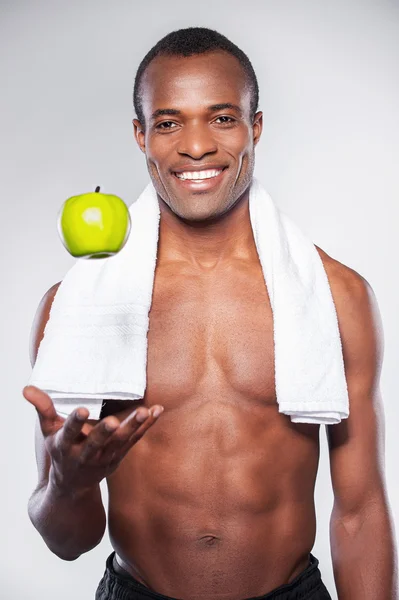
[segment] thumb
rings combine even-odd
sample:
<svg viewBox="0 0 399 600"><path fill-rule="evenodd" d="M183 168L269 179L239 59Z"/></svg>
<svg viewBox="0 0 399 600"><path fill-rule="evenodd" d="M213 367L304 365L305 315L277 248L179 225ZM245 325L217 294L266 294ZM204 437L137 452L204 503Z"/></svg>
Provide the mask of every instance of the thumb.
<svg viewBox="0 0 399 600"><path fill-rule="evenodd" d="M33 385L29 385L24 387L22 391L23 395L36 409L38 413L43 433L48 434L54 432L54 426L59 423L63 423L65 421L57 414L52 400L49 395L39 388Z"/></svg>

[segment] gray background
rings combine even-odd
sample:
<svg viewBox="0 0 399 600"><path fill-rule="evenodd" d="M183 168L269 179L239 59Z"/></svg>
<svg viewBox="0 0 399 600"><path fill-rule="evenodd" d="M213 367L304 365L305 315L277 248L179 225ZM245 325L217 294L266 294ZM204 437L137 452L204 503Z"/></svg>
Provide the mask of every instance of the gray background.
<svg viewBox="0 0 399 600"><path fill-rule="evenodd" d="M398 323L397 245L399 185L399 94L398 71L399 47L399 4L393 1L259 0L190 3L179 0L166 2L101 1L2 2L0 16L1 92L0 96L1 162L1 313L2 400L1 462L2 492L0 497L1 541L0 596L6 600L92 599L111 547L107 533L99 546L74 562L65 562L53 556L29 521L26 503L37 481L34 442L35 410L21 395L30 373L28 342L32 320L41 297L50 286L61 279L74 262L57 238L56 217L61 205L69 196L93 190L99 184L103 192L118 194L130 205L148 180L145 162L134 141L131 121L134 115L131 96L135 69L148 50L167 32L186 26L207 26L223 32L247 53L253 64L260 83L260 108L264 113L264 132L257 150L256 173L276 202L325 252L364 275L377 295L385 330L385 355L382 384L386 421L386 480L396 528L399 515L399 484L395 479L398 451L397 425L399 406L397 389ZM321 455L316 491L318 530L313 553L319 558L322 576L332 596L336 600L329 543L329 519L333 500L325 432L321 426ZM104 503L107 508L107 490L102 484Z"/></svg>

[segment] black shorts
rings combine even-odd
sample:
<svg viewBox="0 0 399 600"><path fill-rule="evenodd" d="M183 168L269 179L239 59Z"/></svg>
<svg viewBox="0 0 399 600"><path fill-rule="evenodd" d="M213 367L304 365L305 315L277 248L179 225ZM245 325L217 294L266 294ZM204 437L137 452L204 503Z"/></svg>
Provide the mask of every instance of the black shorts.
<svg viewBox="0 0 399 600"><path fill-rule="evenodd" d="M134 578L130 574L124 575L115 571L113 564L115 552L112 552L106 561L106 568L103 576L96 591L95 600L178 600L158 593L149 589ZM318 559L310 553L309 558L309 564L290 584L285 584L262 596L242 600L331 600L331 597L321 578L321 573L318 567L319 563Z"/></svg>

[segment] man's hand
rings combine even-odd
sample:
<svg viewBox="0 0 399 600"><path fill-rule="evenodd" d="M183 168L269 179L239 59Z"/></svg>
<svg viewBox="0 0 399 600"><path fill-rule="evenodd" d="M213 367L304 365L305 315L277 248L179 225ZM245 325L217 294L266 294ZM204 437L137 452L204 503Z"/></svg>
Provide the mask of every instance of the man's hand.
<svg viewBox="0 0 399 600"><path fill-rule="evenodd" d="M51 458L52 465L50 475L58 488L70 492L76 492L90 488L115 471L124 457L133 445L139 441L144 434L154 423L163 411L163 407L159 405L148 408L140 407L129 414L121 424L115 416L109 416L94 426L86 422L90 413L85 407L79 407L65 419L59 416L50 397L42 390L34 386L24 386L23 395L37 410L46 448Z"/></svg>

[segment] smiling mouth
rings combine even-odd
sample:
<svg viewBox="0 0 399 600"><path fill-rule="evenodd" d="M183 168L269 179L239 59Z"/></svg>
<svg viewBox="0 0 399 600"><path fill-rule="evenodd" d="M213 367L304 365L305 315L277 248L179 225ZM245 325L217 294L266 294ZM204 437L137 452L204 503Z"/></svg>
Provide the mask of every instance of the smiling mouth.
<svg viewBox="0 0 399 600"><path fill-rule="evenodd" d="M182 181L189 181L195 183L201 183L215 178L219 176L227 167L219 169L212 169L200 171L189 171L178 173L174 172L175 177Z"/></svg>

